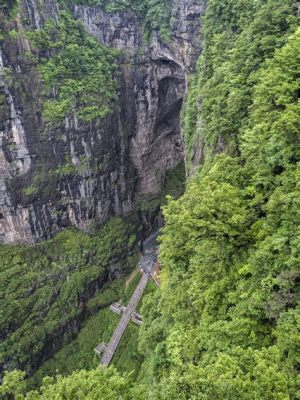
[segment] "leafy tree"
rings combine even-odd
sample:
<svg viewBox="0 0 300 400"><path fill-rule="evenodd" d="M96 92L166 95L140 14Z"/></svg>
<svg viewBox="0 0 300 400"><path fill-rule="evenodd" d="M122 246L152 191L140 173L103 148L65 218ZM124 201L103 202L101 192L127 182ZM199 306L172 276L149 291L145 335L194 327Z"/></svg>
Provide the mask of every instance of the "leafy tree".
<svg viewBox="0 0 300 400"><path fill-rule="evenodd" d="M132 382L128 375L121 376L113 369L98 368L91 371L80 370L67 377L58 376L54 378L45 377L42 385L39 391L33 391L23 394L24 381L22 381L24 374L17 371L7 373L0 388L0 392L4 399L14 398L17 400L47 400L51 399L62 400L96 400L101 399L114 400L116 399L125 400L134 398L138 400L146 399L142 389L132 387Z"/></svg>
<svg viewBox="0 0 300 400"><path fill-rule="evenodd" d="M159 257L162 269L160 290L145 299L142 311L145 321L140 331L139 350L146 357L140 375L147 386L129 383L127 375L121 376L110 370L82 371L65 378L45 382L39 391L26 396L51 396L58 393L77 398L78 393L84 398L101 398L100 390L108 396L123 398L230 400L299 400L299 336L300 181L299 66L300 31L298 27L299 18L294 1L264 0L210 0L203 23L203 51L198 64L198 71L191 80L191 90L184 110L184 124L190 164L196 152L201 163L195 176L188 181L185 193L178 199L169 198L164 210L165 224L160 241ZM7 392L24 393L17 374L3 382ZM11 292L16 289L10 275L5 282ZM100 374L107 386L104 390L98 382ZM21 315L18 301L14 301L12 307ZM20 287L20 297L25 296L26 288ZM25 275L25 282L30 281L31 275ZM70 297L68 291L64 301Z"/></svg>
<svg viewBox="0 0 300 400"><path fill-rule="evenodd" d="M264 2L212 1L208 3L204 24L204 50L199 62L199 72L193 77L184 115L185 130L192 162L193 145L201 143L202 163L197 174L188 183L185 194L177 200L170 199L164 210L166 222L160 244L160 261L163 267L162 286L159 298L149 299L144 311L149 317L141 331L141 343L146 350L148 359L144 366L147 378L152 384L150 391L154 399L298 399L297 384L299 333L299 227L300 223L299 158L300 129L299 122L299 32L296 25L297 18L294 3L271 0Z"/></svg>
<svg viewBox="0 0 300 400"><path fill-rule="evenodd" d="M24 399L24 395L26 390L26 382L24 381L25 373L17 370L15 370L10 372L6 372L2 383L0 387L0 392L1 398L5 400L9 400L13 399L18 400Z"/></svg>

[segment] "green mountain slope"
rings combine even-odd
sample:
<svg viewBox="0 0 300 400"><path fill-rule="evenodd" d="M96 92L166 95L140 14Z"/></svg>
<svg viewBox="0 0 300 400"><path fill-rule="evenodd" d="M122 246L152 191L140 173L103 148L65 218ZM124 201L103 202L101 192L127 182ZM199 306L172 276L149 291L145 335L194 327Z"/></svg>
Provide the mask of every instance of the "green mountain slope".
<svg viewBox="0 0 300 400"><path fill-rule="evenodd" d="M19 399L106 399L285 400L299 400L300 332L299 293L300 237L300 122L299 118L300 68L300 31L296 4L291 0L209 0L202 32L204 44L196 75L192 77L183 115L184 131L187 149L187 168L196 172L187 185L186 192L178 200L170 199L164 208L165 222L160 248L161 288L144 297L142 311L145 321L139 333L138 350L145 360L141 366L138 380L110 369L83 370L64 378L47 379L39 391L27 394L20 372L8 374L0 390L6 400L18 393Z"/></svg>
<svg viewBox="0 0 300 400"><path fill-rule="evenodd" d="M113 268L125 273L134 267L137 259L128 255L132 251L133 241L130 232L131 227L120 219L116 218L111 220L91 236L75 230L66 230L57 235L54 239L32 246L18 246L0 245L0 287L1 291L0 308L0 325L1 329L0 360L1 370L17 368L22 368L29 374L33 373L40 365L46 359L77 334L82 324L88 316L95 314L101 308L107 307L113 300L117 300L119 295L113 288L105 295L101 292L102 287L108 279L109 274L114 274Z"/></svg>
<svg viewBox="0 0 300 400"><path fill-rule="evenodd" d="M191 179L185 194L177 201L171 200L165 210L166 224L160 250L160 259L164 268L165 280L158 308L149 314L148 326L144 328L142 340L151 360L148 367L155 388L153 398L204 399L298 399L296 394L299 346L299 286L300 212L299 170L300 152L299 93L299 70L300 29L295 32L297 19L293 2L272 1L264 2L218 1L209 2L204 29L205 47L185 110L185 131L192 162L193 148L201 138L204 162L195 177ZM158 342L154 346L152 339L154 334Z"/></svg>

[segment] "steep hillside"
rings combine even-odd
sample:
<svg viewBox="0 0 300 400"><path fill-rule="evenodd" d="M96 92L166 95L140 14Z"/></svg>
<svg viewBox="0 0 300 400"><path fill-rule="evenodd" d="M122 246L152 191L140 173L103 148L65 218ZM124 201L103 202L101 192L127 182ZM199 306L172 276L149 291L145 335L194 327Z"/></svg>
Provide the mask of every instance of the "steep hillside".
<svg viewBox="0 0 300 400"><path fill-rule="evenodd" d="M119 299L120 291L115 288L115 283L110 285L110 290L103 291L103 286L114 279L131 271L137 263L137 257L133 250L135 236L129 235L132 227L118 219L113 219L91 236L74 230L65 230L52 240L30 247L0 245L0 283L1 295L0 330L1 334L0 355L0 372L3 376L3 371L18 368L26 371L29 376L66 343L76 336L85 320L100 309L108 307L111 302ZM104 326L106 321L102 320Z"/></svg>
<svg viewBox="0 0 300 400"><path fill-rule="evenodd" d="M297 373L299 366L299 294L300 202L299 179L300 143L299 102L300 34L294 2L270 0L261 2L235 1L222 2L212 0L208 4L204 27L204 50L198 65L198 73L192 80L184 117L189 166L195 168L195 164L202 162L199 171L191 180L183 197L176 201L171 200L164 211L166 222L160 248L160 259L164 269L164 284L156 307L149 305L148 322L143 328L140 347L147 350L149 376L155 388L153 398L174 399L297 399Z"/></svg>
<svg viewBox="0 0 300 400"><path fill-rule="evenodd" d="M185 193L177 200L170 197L163 209L165 223L160 240L161 288L144 297L141 311L144 319L139 335L138 350L143 359L138 376L100 367L91 371L81 370L64 377L46 378L39 389L26 394L26 380L20 371L7 373L0 390L6 400L14 396L28 400L53 399L73 399L230 400L299 400L300 336L299 294L300 232L300 42L299 9L293 0L207 0L205 16L201 20L201 35L202 51L195 71L189 77L188 93L182 113L186 166L189 176ZM95 35L98 13L82 4L75 8L90 31ZM174 11L173 5L162 17L162 27ZM149 6L158 2L142 2L149 16ZM113 4L102 1L103 8ZM146 26L152 26L148 15ZM134 1L132 8L141 3Z"/></svg>
<svg viewBox="0 0 300 400"><path fill-rule="evenodd" d="M158 224L160 204L167 193L182 194L185 178L179 115L186 88L186 75L194 67L200 44L198 34L200 23L198 17L203 11L203 3L183 0L168 3L167 8L157 3L132 4L104 2L100 3L25 0L21 1L4 1L0 8L0 240L10 244L0 244L1 308L0 339L0 380L4 371L16 368L25 370L28 377L76 336L88 318L97 313L98 322L103 327L107 321L98 310L108 306L121 293L106 285L115 278L132 270L137 264L133 247L136 241ZM115 214L125 216L127 220L112 218ZM27 246L41 240L39 245ZM70 364L70 372L76 368ZM98 226L109 219L106 225Z"/></svg>

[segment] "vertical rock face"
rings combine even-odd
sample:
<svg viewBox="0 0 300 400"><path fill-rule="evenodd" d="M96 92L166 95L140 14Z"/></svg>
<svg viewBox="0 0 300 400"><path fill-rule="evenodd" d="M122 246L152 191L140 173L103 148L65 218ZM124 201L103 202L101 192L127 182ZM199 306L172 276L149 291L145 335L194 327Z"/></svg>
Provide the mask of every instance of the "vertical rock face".
<svg viewBox="0 0 300 400"><path fill-rule="evenodd" d="M166 42L160 39L159 32L153 30L148 41L144 40L142 19L131 12L106 13L98 7L74 6L74 16L82 21L87 31L104 44L121 50L120 65L121 73L118 100L111 115L104 119L89 123L79 123L75 117L66 119L62 127L50 130L45 129L41 115L40 84L39 78L25 54L29 49L29 43L22 38L13 44L6 43L1 47L0 59L0 240L7 242L32 242L49 238L58 231L70 225L85 229L95 222L103 222L112 215L125 215L134 210L137 201L148 196L158 195L167 170L171 169L183 161L183 145L181 137L179 116L187 84L187 74L192 71L200 50L200 17L204 11L204 0L173 0L170 24L171 38ZM40 28L48 17L58 18L58 6L54 0L46 0L42 8L33 0L23 0L22 13L33 28ZM11 86L3 76L8 67L19 85ZM68 163L68 170L59 170L58 166ZM36 192L35 182L39 183L43 190Z"/></svg>

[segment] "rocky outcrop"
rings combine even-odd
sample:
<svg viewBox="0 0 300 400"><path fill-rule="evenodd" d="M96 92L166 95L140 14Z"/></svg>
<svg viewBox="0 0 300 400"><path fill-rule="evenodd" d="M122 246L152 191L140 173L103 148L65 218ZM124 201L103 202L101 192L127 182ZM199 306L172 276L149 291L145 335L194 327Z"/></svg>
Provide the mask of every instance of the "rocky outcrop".
<svg viewBox="0 0 300 400"><path fill-rule="evenodd" d="M13 243L19 242L28 243L49 238L58 231L70 225L87 230L94 222L102 223L113 215L126 215L133 211L140 200L146 197L159 195L166 171L181 163L184 157L180 126L180 112L187 85L187 74L193 70L200 48L200 16L204 11L204 0L173 0L170 24L170 40L163 42L158 31L153 31L148 41L144 40L143 19L131 12L106 13L98 7L75 6L73 11L76 18L81 19L87 31L108 46L123 50L119 60L121 73L118 99L109 117L89 123L79 123L75 117L66 119L62 127L46 130L41 115L40 82L34 66L26 55L30 49L30 44L23 38L7 41L2 44L0 66L0 171L0 240ZM39 29L47 18L58 18L59 9L55 0L46 0L42 6L34 0L23 0L21 16L15 23L17 32L23 30L20 20L26 20L30 27ZM12 85L3 75L9 70L18 85Z"/></svg>

